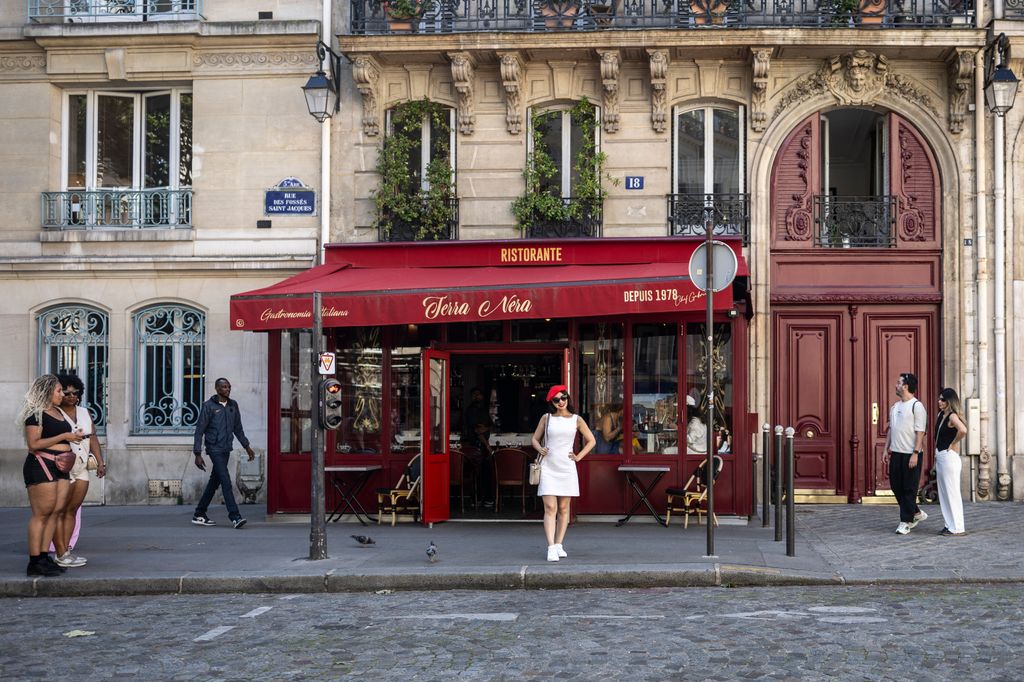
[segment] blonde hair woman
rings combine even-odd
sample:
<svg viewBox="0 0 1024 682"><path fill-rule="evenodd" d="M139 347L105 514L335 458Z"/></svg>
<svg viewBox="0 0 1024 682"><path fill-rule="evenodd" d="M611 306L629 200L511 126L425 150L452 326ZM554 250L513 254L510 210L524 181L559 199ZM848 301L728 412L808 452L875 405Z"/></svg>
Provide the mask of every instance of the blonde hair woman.
<svg viewBox="0 0 1024 682"><path fill-rule="evenodd" d="M42 455L55 455L71 451L70 444L82 441L82 434L73 432L72 428L64 419L59 407L63 399L62 385L56 376L47 374L36 379L26 396L16 422L24 426L25 439L29 452L23 466L23 475L32 512L28 527L28 543L29 563L27 569L27 576L54 576L63 573L65 569L59 566L47 552L55 533L58 518L65 506L69 489L69 473L59 471L55 463Z"/></svg>
<svg viewBox="0 0 1024 682"><path fill-rule="evenodd" d="M562 545L569 521L570 498L579 496L579 487L576 463L583 459L597 444L594 436L583 419L573 413L566 385L556 385L549 390L547 397L550 413L542 417L533 435L532 444L541 457L541 475L537 494L542 498L544 506L544 529L548 545L547 560L555 562L568 556ZM583 436L584 444L579 453L574 453L573 448L577 432Z"/></svg>

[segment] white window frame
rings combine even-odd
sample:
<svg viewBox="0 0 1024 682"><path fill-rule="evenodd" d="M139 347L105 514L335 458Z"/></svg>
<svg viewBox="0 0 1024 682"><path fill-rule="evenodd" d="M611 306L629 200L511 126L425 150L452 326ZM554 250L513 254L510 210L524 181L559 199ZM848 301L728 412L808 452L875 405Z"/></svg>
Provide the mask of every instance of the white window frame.
<svg viewBox="0 0 1024 682"><path fill-rule="evenodd" d="M421 142L420 167L421 191L429 191L429 182L427 176L427 167L431 160L430 156L431 144L431 128L428 113L425 113L421 121ZM455 109L439 103L438 106L443 107L448 114L449 136L449 163L452 170L452 182L455 183L456 171L456 132ZM393 135L392 117L395 106L386 110L385 128L388 135Z"/></svg>
<svg viewBox="0 0 1024 682"><path fill-rule="evenodd" d="M714 194L714 114L716 110L733 112L737 113L738 139L738 194L746 193L745 163L746 159L745 144L746 140L745 129L746 106L742 105L727 106L720 104L709 104L695 107L675 107L673 118L672 153L673 180L672 185L672 194L677 194L680 173L679 164L679 137L678 132L679 118L683 115L696 111L704 111L704 176L703 180L704 188L703 194L708 195Z"/></svg>
<svg viewBox="0 0 1024 682"><path fill-rule="evenodd" d="M561 112L561 155L562 165L559 171L560 190L563 199L572 198L571 190L572 170L573 158L571 146L572 134L571 110L577 103L573 103L547 107L532 107L528 109L527 124L528 135L527 146L528 153L533 153L536 142L533 136L533 129L532 120L535 114L545 114L555 111ZM593 104L595 121L594 137L595 147L595 154L601 151L600 139L601 123L601 108Z"/></svg>
<svg viewBox="0 0 1024 682"><path fill-rule="evenodd" d="M157 90L137 91L99 90L67 90L63 96L61 143L61 191L79 189L90 191L104 189L143 189L145 174L145 140L144 107L147 99L159 95L170 95L171 110L169 162L170 166L167 189L180 189L180 141L181 101L183 95L192 94L192 88L166 88ZM97 116L100 97L112 97L131 98L133 103L133 166L131 187L99 187L97 183L97 169L98 135ZM69 187L68 161L70 152L70 98L86 95L86 176L85 187Z"/></svg>

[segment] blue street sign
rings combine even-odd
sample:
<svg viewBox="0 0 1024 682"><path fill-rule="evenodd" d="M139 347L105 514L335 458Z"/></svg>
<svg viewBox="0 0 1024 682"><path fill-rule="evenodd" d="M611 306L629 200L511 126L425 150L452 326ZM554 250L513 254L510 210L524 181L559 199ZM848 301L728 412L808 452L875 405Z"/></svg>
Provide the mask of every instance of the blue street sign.
<svg viewBox="0 0 1024 682"><path fill-rule="evenodd" d="M306 186L298 178L290 177L284 179L275 187L265 191L265 198L264 215L316 215L316 191Z"/></svg>

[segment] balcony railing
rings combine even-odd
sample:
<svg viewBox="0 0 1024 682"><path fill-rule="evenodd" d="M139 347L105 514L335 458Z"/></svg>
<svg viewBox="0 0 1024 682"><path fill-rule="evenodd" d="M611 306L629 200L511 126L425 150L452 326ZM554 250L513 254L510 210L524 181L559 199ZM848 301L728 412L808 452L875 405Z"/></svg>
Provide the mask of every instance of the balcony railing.
<svg viewBox="0 0 1024 682"><path fill-rule="evenodd" d="M830 28L864 27L885 28L972 27L974 19L974 0L566 0L419 0L417 16L391 17L386 13L387 0L351 0L351 33L356 34L418 33L436 34L503 31L584 31L650 28L680 29L773 27Z"/></svg>
<svg viewBox="0 0 1024 682"><path fill-rule="evenodd" d="M148 190L74 190L42 193L42 224L43 228L68 229L122 229L177 228L190 227L192 223L192 204L193 190L152 189Z"/></svg>
<svg viewBox="0 0 1024 682"><path fill-rule="evenodd" d="M431 220L429 215L430 207L427 199L423 199L423 210L419 217L405 218L395 215L388 218L385 224L378 225L378 241L385 242L433 241L458 240L459 210L459 201L456 197L449 200L446 214L438 219Z"/></svg>
<svg viewBox="0 0 1024 682"><path fill-rule="evenodd" d="M202 18L202 8L203 0L28 0L28 18L30 22L47 23L89 23L182 20L196 20Z"/></svg>
<svg viewBox="0 0 1024 682"><path fill-rule="evenodd" d="M563 216L542 216L536 213L522 232L525 238L595 238L601 236L603 223L603 201L599 199L584 199L576 197L563 197Z"/></svg>
<svg viewBox="0 0 1024 682"><path fill-rule="evenodd" d="M828 248L895 248L896 199L892 196L876 196L868 197L819 195L814 197L815 215L815 241L817 246Z"/></svg>
<svg viewBox="0 0 1024 682"><path fill-rule="evenodd" d="M730 238L741 238L744 244L748 244L749 234L749 194L668 194L668 217L670 236L705 238L706 234L706 224L709 219L712 223L712 234L719 237Z"/></svg>

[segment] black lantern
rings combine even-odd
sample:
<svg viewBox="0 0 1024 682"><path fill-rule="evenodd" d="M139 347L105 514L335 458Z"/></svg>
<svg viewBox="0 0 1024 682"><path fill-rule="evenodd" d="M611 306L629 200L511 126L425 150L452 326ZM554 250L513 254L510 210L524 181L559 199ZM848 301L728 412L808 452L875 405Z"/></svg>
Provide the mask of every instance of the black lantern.
<svg viewBox="0 0 1024 682"><path fill-rule="evenodd" d="M986 49L985 55L986 61L986 79L984 89L986 105L991 112L998 116L1002 116L1013 106L1019 83L1018 79L1008 66L1010 45L1006 35L1001 33Z"/></svg>
<svg viewBox="0 0 1024 682"><path fill-rule="evenodd" d="M317 48L317 55L321 65L327 60L332 75L327 76L322 68L312 75L302 88L310 115L321 123L340 110L339 83L340 61L341 57L322 41L318 41Z"/></svg>

